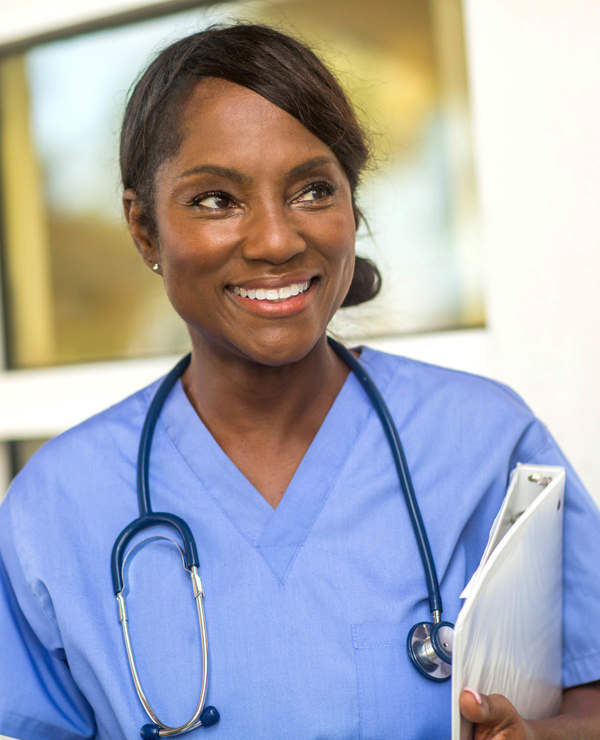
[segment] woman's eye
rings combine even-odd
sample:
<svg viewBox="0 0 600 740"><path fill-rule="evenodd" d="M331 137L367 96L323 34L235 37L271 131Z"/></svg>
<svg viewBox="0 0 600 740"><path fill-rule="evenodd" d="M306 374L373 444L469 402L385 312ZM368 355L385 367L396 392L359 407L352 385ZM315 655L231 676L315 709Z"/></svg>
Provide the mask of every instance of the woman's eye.
<svg viewBox="0 0 600 740"><path fill-rule="evenodd" d="M235 204L233 199L225 193L217 191L200 194L191 201L191 205L209 210L219 211L229 208Z"/></svg>
<svg viewBox="0 0 600 740"><path fill-rule="evenodd" d="M330 183L324 182L316 182L305 188L295 200L296 202L307 203L323 201L333 195L334 191L334 187Z"/></svg>

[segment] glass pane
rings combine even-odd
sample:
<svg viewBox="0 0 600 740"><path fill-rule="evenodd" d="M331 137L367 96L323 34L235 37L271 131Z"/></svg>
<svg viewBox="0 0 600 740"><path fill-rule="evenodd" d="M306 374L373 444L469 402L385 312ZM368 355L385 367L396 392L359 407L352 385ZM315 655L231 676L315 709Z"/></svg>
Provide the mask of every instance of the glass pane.
<svg viewBox="0 0 600 740"><path fill-rule="evenodd" d="M242 18L276 25L305 39L333 67L350 93L373 142L374 163L365 176L358 201L370 224L371 234L362 226L357 243L359 253L374 257L384 276L382 295L367 305L342 311L332 328L344 337L371 336L479 325L484 321L460 0L373 0L369 3L340 0L293 0L271 3L233 3L183 13L41 45L0 62L3 216L11 366L20 367L183 351L188 344L185 329L164 298L160 280L143 267L127 233L121 213L117 158L118 130L127 92L138 71L167 43L210 23Z"/></svg>

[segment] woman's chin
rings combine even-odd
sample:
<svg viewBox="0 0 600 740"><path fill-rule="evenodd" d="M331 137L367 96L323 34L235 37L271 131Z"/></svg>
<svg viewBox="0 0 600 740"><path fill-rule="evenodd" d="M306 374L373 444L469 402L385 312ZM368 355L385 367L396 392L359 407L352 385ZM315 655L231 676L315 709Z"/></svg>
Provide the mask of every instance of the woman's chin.
<svg viewBox="0 0 600 740"><path fill-rule="evenodd" d="M292 340L286 340L284 337L276 341L255 343L253 346L247 348L244 353L248 359L258 364L270 367L281 367L294 364L301 361L313 352L320 343L320 337L316 338L313 337L309 340L299 341L298 339Z"/></svg>
<svg viewBox="0 0 600 740"><path fill-rule="evenodd" d="M270 333L254 334L236 340L232 338L219 343L218 349L212 342L212 347L207 347L204 341L201 347L192 342L202 355L206 351L214 350L224 359L228 354L232 363L237 360L274 368L294 364L301 361L321 346L325 348L325 333L315 336L314 332L307 336L301 336L297 334L283 331L277 331Z"/></svg>

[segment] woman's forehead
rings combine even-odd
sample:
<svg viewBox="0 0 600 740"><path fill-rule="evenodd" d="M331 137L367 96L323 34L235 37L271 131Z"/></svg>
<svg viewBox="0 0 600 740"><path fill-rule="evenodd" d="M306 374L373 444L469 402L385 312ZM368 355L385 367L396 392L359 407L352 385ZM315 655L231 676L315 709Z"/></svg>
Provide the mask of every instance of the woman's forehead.
<svg viewBox="0 0 600 740"><path fill-rule="evenodd" d="M333 167L342 169L335 155L328 146L291 115L254 91L226 80L210 77L198 82L185 102L181 123L181 142L178 152L166 165L171 175L177 177L180 172L207 163L238 169L249 173L274 171L283 173L310 159L330 159Z"/></svg>
<svg viewBox="0 0 600 740"><path fill-rule="evenodd" d="M329 147L291 115L262 96L250 89L225 80L214 78L205 78L196 85L185 104L182 121L182 139L179 156L187 157L191 151L230 159L247 158L259 161L266 156L272 159L278 155L285 159L294 158L303 158L328 155L337 161Z"/></svg>

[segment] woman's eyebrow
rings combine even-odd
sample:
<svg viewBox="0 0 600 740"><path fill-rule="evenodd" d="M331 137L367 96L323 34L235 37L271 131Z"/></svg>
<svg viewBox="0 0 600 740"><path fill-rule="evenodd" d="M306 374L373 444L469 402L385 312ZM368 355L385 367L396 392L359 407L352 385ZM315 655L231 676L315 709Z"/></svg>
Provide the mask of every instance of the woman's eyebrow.
<svg viewBox="0 0 600 740"><path fill-rule="evenodd" d="M319 156L310 159L294 167L287 173L287 177L291 179L294 178L298 178L310 173L311 171L320 166L327 164L335 164L335 160L331 157L327 156Z"/></svg>
<svg viewBox="0 0 600 740"><path fill-rule="evenodd" d="M250 184L254 179L250 176L242 173L232 168L223 167L218 165L205 164L193 167L184 171L177 176L177 180L194 175L206 173L224 177L244 185ZM335 160L328 156L319 156L310 159L294 167L288 171L286 177L290 179L301 177L309 173L314 169L325 164L335 164Z"/></svg>
<svg viewBox="0 0 600 740"><path fill-rule="evenodd" d="M225 177L243 185L250 184L253 178L234 169L215 165L207 164L196 166L185 171L178 175L177 178L179 180L192 175L205 173Z"/></svg>

